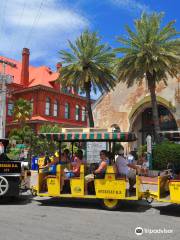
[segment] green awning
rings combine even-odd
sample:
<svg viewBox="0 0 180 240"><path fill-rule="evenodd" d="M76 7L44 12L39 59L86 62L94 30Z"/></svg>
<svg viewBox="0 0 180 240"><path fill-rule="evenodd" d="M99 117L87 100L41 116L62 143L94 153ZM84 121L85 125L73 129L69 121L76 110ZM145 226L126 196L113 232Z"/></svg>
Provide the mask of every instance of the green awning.
<svg viewBox="0 0 180 240"><path fill-rule="evenodd" d="M111 141L128 142L134 141L137 139L135 133L129 132L101 132L91 133L93 132L87 133L80 133L74 132L76 133L70 132L72 133L41 133L40 135L41 137L45 137L49 140L58 141L62 141L66 142L71 141Z"/></svg>

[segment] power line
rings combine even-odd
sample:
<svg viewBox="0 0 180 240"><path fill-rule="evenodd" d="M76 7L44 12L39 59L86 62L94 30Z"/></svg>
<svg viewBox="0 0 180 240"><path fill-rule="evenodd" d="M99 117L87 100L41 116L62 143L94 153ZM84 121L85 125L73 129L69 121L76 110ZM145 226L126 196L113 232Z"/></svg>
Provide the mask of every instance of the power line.
<svg viewBox="0 0 180 240"><path fill-rule="evenodd" d="M35 17L33 23L29 32L26 39L24 47L25 46L30 42L30 40L31 36L33 31L33 29L35 25L36 24L37 24L39 20L41 15L41 11L44 4L46 0L42 0L40 5L38 9L37 15Z"/></svg>
<svg viewBox="0 0 180 240"><path fill-rule="evenodd" d="M27 0L24 0L24 1L23 5L22 10L19 16L19 20L17 26L20 25L21 22L24 15L25 9L27 5ZM16 43L17 37L17 36L13 37L12 38L12 39L10 47L10 53L12 51L15 41ZM15 58L15 54L14 52L14 56Z"/></svg>
<svg viewBox="0 0 180 240"><path fill-rule="evenodd" d="M8 0L6 0L5 3L4 8L4 12L3 10L4 14L4 20L2 24L3 28L5 25L5 19L7 6Z"/></svg>
<svg viewBox="0 0 180 240"><path fill-rule="evenodd" d="M0 29L3 33L4 25L5 19L4 21L5 17L5 13L7 5L8 0L5 0L3 3L5 4L1 4L2 7L3 5L1 14L2 16ZM3 34L0 35L1 37L2 35Z"/></svg>

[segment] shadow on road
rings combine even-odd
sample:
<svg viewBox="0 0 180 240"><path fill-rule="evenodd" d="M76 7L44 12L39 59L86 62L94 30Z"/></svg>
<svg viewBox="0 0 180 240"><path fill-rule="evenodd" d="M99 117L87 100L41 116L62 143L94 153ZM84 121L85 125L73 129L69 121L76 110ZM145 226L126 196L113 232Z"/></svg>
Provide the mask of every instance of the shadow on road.
<svg viewBox="0 0 180 240"><path fill-rule="evenodd" d="M25 195L27 196L12 197L8 197L0 198L0 205L26 205L32 202L32 196L30 195Z"/></svg>
<svg viewBox="0 0 180 240"><path fill-rule="evenodd" d="M180 217L180 205L172 204L165 206L157 206L152 208L154 208L158 210L159 210L160 214L161 215L165 215L169 216Z"/></svg>
<svg viewBox="0 0 180 240"><path fill-rule="evenodd" d="M51 198L47 199L33 199L41 204L40 205L40 206L59 207L65 207L91 209L95 209L104 210L102 209L100 200L90 199L92 200L86 199L66 199L54 198ZM118 211L129 212L144 212L151 208L151 206L144 201L121 201L120 203L120 207L117 209Z"/></svg>

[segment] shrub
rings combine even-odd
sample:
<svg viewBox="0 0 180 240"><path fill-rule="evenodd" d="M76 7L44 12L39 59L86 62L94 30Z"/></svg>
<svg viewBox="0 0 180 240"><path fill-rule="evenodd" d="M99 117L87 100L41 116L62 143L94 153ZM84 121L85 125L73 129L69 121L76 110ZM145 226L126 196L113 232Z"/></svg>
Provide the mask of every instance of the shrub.
<svg viewBox="0 0 180 240"><path fill-rule="evenodd" d="M175 167L180 167L180 144L177 144L166 141L167 142L164 142L155 146L153 150L153 169L155 169L162 170L167 168L167 164L169 163L173 163Z"/></svg>
<svg viewBox="0 0 180 240"><path fill-rule="evenodd" d="M147 151L147 145L140 145L138 148L137 154L139 159L144 153L148 152Z"/></svg>

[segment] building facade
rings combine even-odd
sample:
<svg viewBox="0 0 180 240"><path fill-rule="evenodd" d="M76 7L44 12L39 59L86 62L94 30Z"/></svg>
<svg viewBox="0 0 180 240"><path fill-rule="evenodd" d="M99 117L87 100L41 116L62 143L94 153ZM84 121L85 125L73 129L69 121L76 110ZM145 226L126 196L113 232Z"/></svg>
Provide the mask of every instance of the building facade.
<svg viewBox="0 0 180 240"><path fill-rule="evenodd" d="M140 144L145 144L147 135L153 136L153 128L152 111L150 95L148 90L146 81L144 80L140 86L134 85L133 87L127 88L126 84L120 82L114 90L100 97L96 102L93 107L93 111L95 122L96 127L110 127L115 125L119 127L121 131L133 131L137 134L138 141L136 142L134 147L136 147ZM158 83L156 90L158 105L159 116L161 131L173 131L180 130L180 78L169 78L167 87L163 82Z"/></svg>
<svg viewBox="0 0 180 240"><path fill-rule="evenodd" d="M27 123L32 126L35 131L37 132L42 124L58 124L64 127L87 127L86 108L86 99L73 92L71 89L62 89L59 83L56 82L61 66L60 62L56 65L57 71L53 72L49 67L45 66L36 67L29 65L29 59L30 53L28 48L24 48L22 54L22 62L20 62L0 56L0 60L1 59L5 61L12 62L14 66L6 66L6 74L12 75L13 79L11 84L7 85L6 115L6 133L8 133L12 128L17 127L17 123L13 120L13 109L14 103L17 99L22 98L27 100L31 102L32 110L32 114L31 119Z"/></svg>

